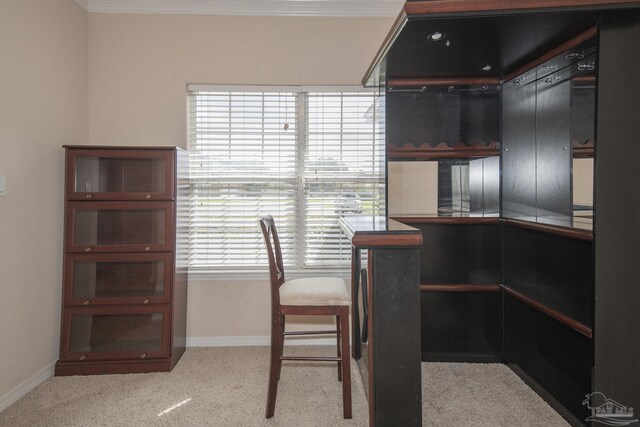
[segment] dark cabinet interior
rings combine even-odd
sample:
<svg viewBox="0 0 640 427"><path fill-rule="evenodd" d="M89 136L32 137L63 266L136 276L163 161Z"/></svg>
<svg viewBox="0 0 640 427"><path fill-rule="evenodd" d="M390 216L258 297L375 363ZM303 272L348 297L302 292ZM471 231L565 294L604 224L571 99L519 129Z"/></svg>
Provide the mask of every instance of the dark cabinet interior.
<svg viewBox="0 0 640 427"><path fill-rule="evenodd" d="M569 418L570 421L584 421L589 415L587 408L582 405L583 397L592 391L592 372L594 363L593 348L593 340L580 334L510 295L505 293L503 297L503 306L505 319L504 326L504 351L503 360L524 378L533 380L532 386L563 415L571 414L575 419Z"/></svg>
<svg viewBox="0 0 640 427"><path fill-rule="evenodd" d="M67 255L65 266L65 287L66 305L83 304L87 301L117 299L118 301L129 300L132 304L156 301L169 302L171 297L172 261L170 254L163 253L159 254L141 254L81 255Z"/></svg>
<svg viewBox="0 0 640 427"><path fill-rule="evenodd" d="M171 153L159 151L151 155L143 149L134 150L123 148L112 147L106 150L98 150L90 155L69 153L69 162L73 164L73 171L68 171L67 180L66 187L68 200L172 200L174 196L174 170Z"/></svg>
<svg viewBox="0 0 640 427"><path fill-rule="evenodd" d="M418 147L424 143L434 147L442 143L452 146L456 144L472 145L476 144L487 145L492 142L499 141L500 133L499 119L500 105L500 91L496 85L478 85L459 87L453 86L425 86L413 88L390 87L386 99L386 115L388 122L386 133L387 143L391 149L408 144Z"/></svg>
<svg viewBox="0 0 640 427"><path fill-rule="evenodd" d="M420 229L425 237L429 239L423 243L421 250L421 284L500 284L501 259L500 255L500 225L496 220L494 224L470 224L412 223L413 227Z"/></svg>
<svg viewBox="0 0 640 427"><path fill-rule="evenodd" d="M422 291L421 296L422 317L421 315L422 355L422 361L497 362L501 360L502 346L502 328L501 319L502 315L501 296L498 288L490 291L475 292L471 290L463 292L431 291Z"/></svg>
<svg viewBox="0 0 640 427"><path fill-rule="evenodd" d="M527 2L527 8L505 2L442 1L438 2L408 2L362 83L379 86L386 105L385 118L388 171L388 216L422 230L421 266L422 360L443 361L500 361L507 364L570 422L579 425L591 414L582 403L586 394L604 390L628 406L640 406L640 394L623 380L625 369L632 378L638 378L639 346L624 338L635 329L629 321L636 320L638 264L624 254L635 253L640 236L630 213L637 212L637 196L627 194L638 182L632 166L638 157L637 99L640 95L632 66L638 59L626 60L624 51L637 50L640 31L640 2L574 2L550 7L544 2ZM616 332L599 328L617 326Z"/></svg>

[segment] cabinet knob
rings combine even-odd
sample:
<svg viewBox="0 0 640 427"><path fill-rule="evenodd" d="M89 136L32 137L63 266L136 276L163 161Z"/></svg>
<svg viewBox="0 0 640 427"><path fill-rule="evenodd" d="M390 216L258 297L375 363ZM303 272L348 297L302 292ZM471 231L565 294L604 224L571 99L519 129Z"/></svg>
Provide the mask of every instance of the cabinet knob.
<svg viewBox="0 0 640 427"><path fill-rule="evenodd" d="M85 252L91 252L92 250L92 248L91 247L87 247L86 249L85 247Z"/></svg>
<svg viewBox="0 0 640 427"><path fill-rule="evenodd" d="M86 197L88 199L90 199L94 196L91 194L87 194Z"/></svg>
<svg viewBox="0 0 640 427"><path fill-rule="evenodd" d="M151 249L151 247L150 246L146 246L145 249L145 251L150 251Z"/></svg>
<svg viewBox="0 0 640 427"><path fill-rule="evenodd" d="M143 359L145 359L147 357L147 353L142 353L140 357Z"/></svg>
<svg viewBox="0 0 640 427"><path fill-rule="evenodd" d="M85 360L87 356L86 355L82 355L80 358L81 361L84 361Z"/></svg>
<svg viewBox="0 0 640 427"><path fill-rule="evenodd" d="M87 306L88 305L91 303L91 300L87 300L83 302L83 305Z"/></svg>
<svg viewBox="0 0 640 427"><path fill-rule="evenodd" d="M147 199L151 199L152 195L151 197L151 194L148 194L144 197Z"/></svg>
<svg viewBox="0 0 640 427"><path fill-rule="evenodd" d="M146 299L142 302L145 304L149 304L150 300L151 299L146 298L148 299Z"/></svg>

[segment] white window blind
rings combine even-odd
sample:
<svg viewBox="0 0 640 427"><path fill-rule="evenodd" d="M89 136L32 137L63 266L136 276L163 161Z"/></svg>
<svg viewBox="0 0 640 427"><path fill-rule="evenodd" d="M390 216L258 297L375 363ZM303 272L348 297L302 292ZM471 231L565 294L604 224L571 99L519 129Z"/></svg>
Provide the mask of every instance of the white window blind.
<svg viewBox="0 0 640 427"><path fill-rule="evenodd" d="M188 138L191 174L190 231L190 266L194 268L217 269L266 269L266 254L257 221L260 216L269 213L274 216L280 237L285 264L295 269L349 266L350 247L338 228L338 216L360 213L377 214L384 211L384 152L378 130L376 97L370 92L310 92L296 90L270 91L225 91L216 89L189 90L188 99Z"/></svg>
<svg viewBox="0 0 640 427"><path fill-rule="evenodd" d="M305 134L306 146L304 164L305 195L304 200L305 224L305 241L304 262L306 266L348 265L351 255L351 249L348 241L342 234L338 226L339 215L367 213L377 214L384 210L383 166L382 151L378 139L375 112L375 97L370 93L331 93L313 92L308 94Z"/></svg>

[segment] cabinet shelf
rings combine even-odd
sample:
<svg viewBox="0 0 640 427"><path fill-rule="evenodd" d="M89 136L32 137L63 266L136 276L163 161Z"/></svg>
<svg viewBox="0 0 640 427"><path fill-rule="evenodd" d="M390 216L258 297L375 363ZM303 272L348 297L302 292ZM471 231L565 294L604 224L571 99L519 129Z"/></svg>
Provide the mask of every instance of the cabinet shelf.
<svg viewBox="0 0 640 427"><path fill-rule="evenodd" d="M575 239L589 241L593 241L593 232L590 230L568 227L537 222L515 219L510 219L506 218L502 220L507 224L509 224L519 228L528 229Z"/></svg>
<svg viewBox="0 0 640 427"><path fill-rule="evenodd" d="M499 144L496 140L486 144L477 143L469 145L463 143L459 143L452 145L445 143L441 143L434 146L428 143L424 143L418 146L408 143L401 146L395 145L391 143L387 146L387 158L390 160L423 160L446 159L479 158L495 156L499 156L500 153Z"/></svg>

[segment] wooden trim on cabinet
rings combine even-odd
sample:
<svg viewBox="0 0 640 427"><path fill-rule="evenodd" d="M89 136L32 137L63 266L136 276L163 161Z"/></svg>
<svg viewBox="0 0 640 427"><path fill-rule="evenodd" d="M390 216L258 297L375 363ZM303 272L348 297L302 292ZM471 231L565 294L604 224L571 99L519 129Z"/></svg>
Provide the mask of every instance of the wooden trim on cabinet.
<svg viewBox="0 0 640 427"><path fill-rule="evenodd" d="M426 78L422 79L418 78L410 79L389 79L387 82L387 88L400 87L449 86L487 85L498 85L502 82L499 77L454 77L450 78Z"/></svg>
<svg viewBox="0 0 640 427"><path fill-rule="evenodd" d="M588 230L584 230L573 228L560 226L513 219L503 219L504 223L520 228L543 232L580 240L591 241L593 240L593 232Z"/></svg>
<svg viewBox="0 0 640 427"><path fill-rule="evenodd" d="M501 284L421 284L419 289L423 292L499 292Z"/></svg>
<svg viewBox="0 0 640 427"><path fill-rule="evenodd" d="M63 148L71 149L94 150L150 150L154 151L161 150L166 150L173 151L177 150L182 151L186 153L188 151L180 147L174 146L119 146L89 145L62 145Z"/></svg>
<svg viewBox="0 0 640 427"><path fill-rule="evenodd" d="M147 373L156 372L167 372L171 371L172 367L170 358L160 358L156 359L134 360L118 360L88 361L79 362L59 360L55 366L55 376L90 375L119 374Z"/></svg>
<svg viewBox="0 0 640 427"><path fill-rule="evenodd" d="M591 328L564 314L541 303L525 295L506 286L501 285L504 291L509 295L537 310L590 339L592 339L593 334Z"/></svg>
<svg viewBox="0 0 640 427"><path fill-rule="evenodd" d="M373 73L379 65L388 52L395 40L402 30L407 21L407 16L404 10L401 10L398 16L394 22L390 30L386 36L364 75L360 83L365 87L370 87L374 85L369 83Z"/></svg>
<svg viewBox="0 0 640 427"><path fill-rule="evenodd" d="M408 17L413 17L417 15L438 14L471 14L475 12L502 12L547 9L561 9L603 6L623 5L627 4L640 5L639 2L632 0L520 0L516 1L494 0L427 0L423 1L407 1L404 6L404 10Z"/></svg>
<svg viewBox="0 0 640 427"><path fill-rule="evenodd" d="M500 218L496 216L497 217L450 217L444 216L422 217L418 216L414 217L409 216L405 217L399 216L389 217L394 220L408 225L421 224L500 224Z"/></svg>
<svg viewBox="0 0 640 427"><path fill-rule="evenodd" d="M563 43L539 57L508 74L504 77L503 81L508 81L562 54L568 50L575 47L584 42L592 38L597 36L598 30L597 26L592 26L592 27Z"/></svg>
<svg viewBox="0 0 640 427"><path fill-rule="evenodd" d="M425 143L418 146L408 143L401 146L395 145L391 143L387 145L387 160L421 160L451 158L455 159L462 158L479 158L497 156L500 154L499 143L494 141L486 145L480 144L466 145L463 143L458 143L452 146L445 143L440 143L435 146Z"/></svg>
<svg viewBox="0 0 640 427"><path fill-rule="evenodd" d="M421 233L415 232L417 233L380 234L355 234L352 239L352 245L357 248L368 248L391 247L413 247L422 246L423 238Z"/></svg>

